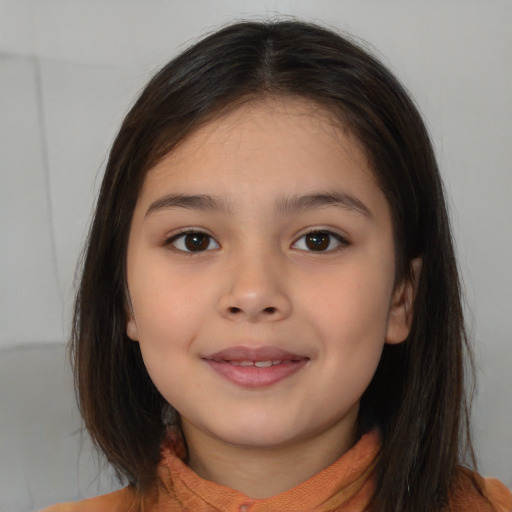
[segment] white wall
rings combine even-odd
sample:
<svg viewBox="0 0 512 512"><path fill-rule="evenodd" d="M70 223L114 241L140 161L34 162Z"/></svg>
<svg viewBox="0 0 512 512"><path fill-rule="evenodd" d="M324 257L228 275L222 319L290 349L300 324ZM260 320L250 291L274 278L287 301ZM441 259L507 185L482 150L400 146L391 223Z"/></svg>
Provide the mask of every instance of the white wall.
<svg viewBox="0 0 512 512"><path fill-rule="evenodd" d="M157 68L204 33L234 18L288 14L326 23L366 39L414 95L430 127L447 185L477 351L480 383L475 412L475 431L482 473L493 474L512 486L512 294L512 273L509 267L512 253L512 171L512 2L505 0L286 0L198 0L138 1L122 0L58 1L0 0L0 347L65 340L69 326L74 270L109 147L124 114L138 91Z"/></svg>

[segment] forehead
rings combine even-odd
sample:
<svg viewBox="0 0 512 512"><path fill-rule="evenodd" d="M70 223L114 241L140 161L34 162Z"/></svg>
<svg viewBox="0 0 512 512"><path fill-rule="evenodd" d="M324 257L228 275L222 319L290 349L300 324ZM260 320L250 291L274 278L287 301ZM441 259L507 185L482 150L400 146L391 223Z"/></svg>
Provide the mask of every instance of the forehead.
<svg viewBox="0 0 512 512"><path fill-rule="evenodd" d="M307 99L288 97L271 97L248 102L204 125L187 137L147 173L139 199L146 203L155 199L155 195L172 192L226 194L249 200L256 195L270 197L275 193L301 194L312 190L325 191L339 185L355 194L366 192L361 189L371 189L375 195L380 192L360 142L341 124L339 118L325 108Z"/></svg>

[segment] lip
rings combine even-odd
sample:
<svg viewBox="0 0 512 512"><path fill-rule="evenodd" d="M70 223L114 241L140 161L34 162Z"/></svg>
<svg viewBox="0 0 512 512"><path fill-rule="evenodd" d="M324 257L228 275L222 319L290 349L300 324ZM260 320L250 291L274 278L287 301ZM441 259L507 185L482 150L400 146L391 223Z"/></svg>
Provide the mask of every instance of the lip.
<svg viewBox="0 0 512 512"><path fill-rule="evenodd" d="M232 383L243 387L254 388L270 386L294 374L306 365L309 360L307 356L293 353L271 346L256 347L234 346L206 356L202 358L213 370Z"/></svg>

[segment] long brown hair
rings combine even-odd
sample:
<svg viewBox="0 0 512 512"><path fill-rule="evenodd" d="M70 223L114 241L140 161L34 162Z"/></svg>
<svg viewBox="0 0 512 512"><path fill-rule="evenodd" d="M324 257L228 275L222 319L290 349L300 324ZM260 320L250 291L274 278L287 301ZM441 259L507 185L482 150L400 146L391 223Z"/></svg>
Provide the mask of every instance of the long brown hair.
<svg viewBox="0 0 512 512"><path fill-rule="evenodd" d="M395 237L397 282L411 278L410 261L422 256L423 265L417 291L412 328L408 339L400 345L386 345L377 372L361 400L360 431L379 427L383 438L372 511L439 511L444 507L464 445L472 458L464 380L464 353L470 353L465 335L459 281L441 179L429 137L417 108L396 78L368 52L350 40L318 26L295 21L274 22L240 22L209 35L165 66L149 83L125 119L111 151L88 240L76 302L72 341L77 389L81 411L91 436L120 474L142 493L153 483L165 428L161 418L166 404L146 373L138 345L126 338L126 298L125 275L126 252L132 214L145 173L172 148L201 125L242 102L264 95L292 95L307 98L337 114L341 124L358 138L366 152L380 187L391 205Z"/></svg>

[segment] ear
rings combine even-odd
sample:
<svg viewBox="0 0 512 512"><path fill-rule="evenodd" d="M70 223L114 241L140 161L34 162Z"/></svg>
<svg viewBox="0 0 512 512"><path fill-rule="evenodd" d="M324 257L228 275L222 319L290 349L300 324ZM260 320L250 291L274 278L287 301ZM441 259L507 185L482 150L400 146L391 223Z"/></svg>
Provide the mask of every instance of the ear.
<svg viewBox="0 0 512 512"><path fill-rule="evenodd" d="M130 296L126 282L125 283L125 308L127 320L126 329L126 333L129 338L133 341L138 341L138 336L137 325L134 316L133 308Z"/></svg>
<svg viewBox="0 0 512 512"><path fill-rule="evenodd" d="M126 332L128 337L133 341L138 341L138 335L137 326L132 312L128 312L127 317L128 315L128 318L126 328Z"/></svg>
<svg viewBox="0 0 512 512"><path fill-rule="evenodd" d="M396 288L394 292L389 314L387 330L385 342L389 344L397 344L403 342L409 334L413 317L414 302L421 272L422 262L421 258L417 258L411 261L411 279L407 278Z"/></svg>

